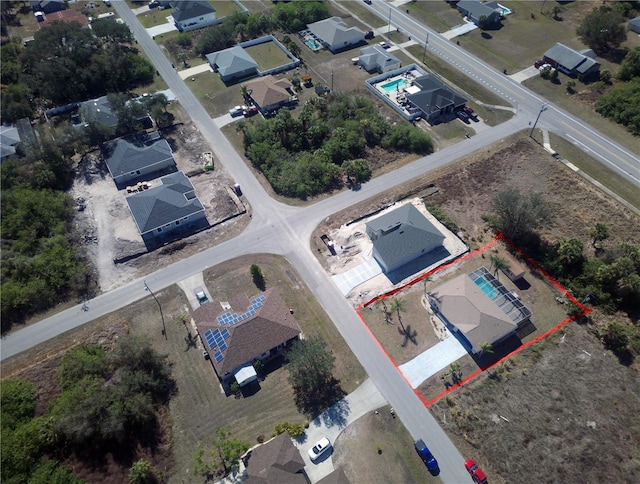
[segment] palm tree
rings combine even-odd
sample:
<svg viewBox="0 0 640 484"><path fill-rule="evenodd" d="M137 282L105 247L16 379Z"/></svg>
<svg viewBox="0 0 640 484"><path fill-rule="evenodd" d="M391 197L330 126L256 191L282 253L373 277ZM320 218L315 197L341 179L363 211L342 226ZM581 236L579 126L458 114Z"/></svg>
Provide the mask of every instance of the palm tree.
<svg viewBox="0 0 640 484"><path fill-rule="evenodd" d="M178 324L183 324L186 328L187 323L190 319L190 315L187 313L181 313L175 317L175 322Z"/></svg>
<svg viewBox="0 0 640 484"><path fill-rule="evenodd" d="M188 57L188 56L185 52L181 52L177 54L178 61L179 60L183 62L184 69L188 67L188 65L186 61Z"/></svg>
<svg viewBox="0 0 640 484"><path fill-rule="evenodd" d="M499 270L508 269L509 265L506 259L502 258L495 254L491 254L490 259L491 263L490 268L493 268L494 274L498 280L499 279L498 274Z"/></svg>
<svg viewBox="0 0 640 484"><path fill-rule="evenodd" d="M247 88L247 86L243 84L240 87L241 94L245 102L247 102L249 101L249 97L251 93Z"/></svg>
<svg viewBox="0 0 640 484"><path fill-rule="evenodd" d="M390 311L392 312L396 311L398 316L399 323L402 328L403 333L407 333L406 332L405 328L402 322L401 314L399 313L406 311L406 300L399 298L394 298L391 307Z"/></svg>
<svg viewBox="0 0 640 484"><path fill-rule="evenodd" d="M481 352L481 354L485 354L485 353L489 354L493 354L494 352L492 344L487 342L483 342L480 346Z"/></svg>

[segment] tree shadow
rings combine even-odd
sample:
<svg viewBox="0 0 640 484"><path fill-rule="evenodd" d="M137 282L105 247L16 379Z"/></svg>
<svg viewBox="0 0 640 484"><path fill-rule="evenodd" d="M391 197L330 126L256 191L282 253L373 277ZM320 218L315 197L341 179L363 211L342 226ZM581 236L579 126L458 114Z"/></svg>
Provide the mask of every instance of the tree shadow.
<svg viewBox="0 0 640 484"><path fill-rule="evenodd" d="M306 392L299 388L295 388L295 402L296 406L301 413L310 418L317 416L339 402L347 394L340 386L340 382L331 375L327 378L320 391L314 393ZM339 421L340 413L335 409L328 415L334 418L334 422Z"/></svg>
<svg viewBox="0 0 640 484"><path fill-rule="evenodd" d="M409 341L415 345L418 345L417 338L417 330L413 330L409 324L402 328L398 328L398 331L403 338L403 342L401 343L401 347L405 347Z"/></svg>
<svg viewBox="0 0 640 484"><path fill-rule="evenodd" d="M336 426L340 428L346 427L347 422L347 418L350 412L350 408L348 403L345 399L341 399L314 419L314 423L319 424L320 422L324 425L329 428Z"/></svg>
<svg viewBox="0 0 640 484"><path fill-rule="evenodd" d="M192 335L190 331L189 330L187 336L185 336L184 341L185 339L186 347L185 352L190 350L192 348L197 348L197 335Z"/></svg>

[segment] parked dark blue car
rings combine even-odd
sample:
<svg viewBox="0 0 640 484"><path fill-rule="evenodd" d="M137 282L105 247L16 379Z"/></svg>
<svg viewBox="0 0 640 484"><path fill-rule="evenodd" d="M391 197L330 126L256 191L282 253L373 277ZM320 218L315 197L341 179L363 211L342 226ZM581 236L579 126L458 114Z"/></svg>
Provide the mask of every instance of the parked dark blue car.
<svg viewBox="0 0 640 484"><path fill-rule="evenodd" d="M420 439L415 442L415 448L418 454L421 458L429 470L433 475L437 475L439 473L439 469L438 462L427 447L422 439Z"/></svg>

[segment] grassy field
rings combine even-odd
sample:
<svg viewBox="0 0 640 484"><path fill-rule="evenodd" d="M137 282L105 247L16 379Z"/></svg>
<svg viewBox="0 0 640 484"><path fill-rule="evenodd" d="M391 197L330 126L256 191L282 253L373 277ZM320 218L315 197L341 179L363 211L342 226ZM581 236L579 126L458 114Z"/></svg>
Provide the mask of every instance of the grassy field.
<svg viewBox="0 0 640 484"><path fill-rule="evenodd" d="M450 394L431 408L433 414L464 455L475 459L485 471L492 483L528 482L533 472L540 476L540 482L562 482L567 484L589 482L640 482L640 463L638 459L640 427L640 395L637 391L640 381L637 371L620 365L612 354L603 350L599 341L584 327L571 323L557 333L504 362L479 379Z"/></svg>
<svg viewBox="0 0 640 484"><path fill-rule="evenodd" d="M138 21L146 28L162 25L168 23L166 18L171 16L173 10L172 8L168 8L161 10L156 8L148 11L137 16Z"/></svg>
<svg viewBox="0 0 640 484"><path fill-rule="evenodd" d="M209 0L209 4L212 5L216 12L216 18L222 18L242 11L240 7L234 2L229 0ZM255 2L245 2L250 4Z"/></svg>
<svg viewBox="0 0 640 484"><path fill-rule="evenodd" d="M341 467L352 484L424 483L434 483L441 482L439 478L431 475L422 461L414 450L412 438L400 420L391 416L389 406L379 409L379 413L371 412L361 417L342 432L335 443L335 449L332 456L334 467ZM440 457L436 449L432 449L436 458Z"/></svg>
<svg viewBox="0 0 640 484"><path fill-rule="evenodd" d="M376 15L372 14L366 7L356 0L337 0L335 3L347 9L351 12L366 25L376 29L388 24ZM330 4L331 13L335 15L343 16L346 14L340 9L336 9Z"/></svg>
<svg viewBox="0 0 640 484"><path fill-rule="evenodd" d="M579 84L576 88L577 92L572 95L568 94L564 84L569 78L563 74L559 74L561 84L554 84L537 76L526 81L524 85L560 107L577 118L586 120L592 126L608 137L636 153L640 153L640 138L632 135L622 126L607 119L594 111L593 104L600 95L595 87Z"/></svg>
<svg viewBox="0 0 640 484"><path fill-rule="evenodd" d="M640 192L637 187L624 178L620 176L567 140L550 132L550 141L553 149L589 175L600 182L606 187L626 200L640 210Z"/></svg>
<svg viewBox="0 0 640 484"><path fill-rule="evenodd" d="M291 59L273 42L267 42L248 47L244 49L246 53L258 62L258 70L263 71L268 70L291 62Z"/></svg>

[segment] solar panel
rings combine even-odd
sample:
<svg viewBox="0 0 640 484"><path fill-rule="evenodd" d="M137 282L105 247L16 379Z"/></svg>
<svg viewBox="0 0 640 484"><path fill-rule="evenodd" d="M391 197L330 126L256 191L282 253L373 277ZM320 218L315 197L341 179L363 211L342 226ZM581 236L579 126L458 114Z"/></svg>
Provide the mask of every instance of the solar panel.
<svg viewBox="0 0 640 484"><path fill-rule="evenodd" d="M216 351L214 355L215 359L217 363L221 362L224 358L223 354L219 351Z"/></svg>
<svg viewBox="0 0 640 484"><path fill-rule="evenodd" d="M227 348L227 346L225 342L222 342L219 347L220 352L221 351L225 351Z"/></svg>
<svg viewBox="0 0 640 484"><path fill-rule="evenodd" d="M228 329L224 328L221 332L221 334L225 340L230 336Z"/></svg>

